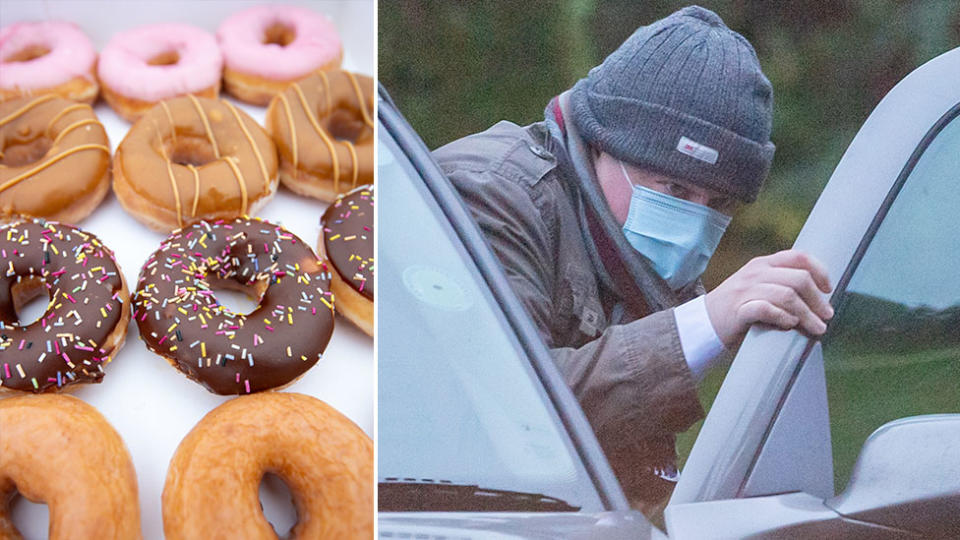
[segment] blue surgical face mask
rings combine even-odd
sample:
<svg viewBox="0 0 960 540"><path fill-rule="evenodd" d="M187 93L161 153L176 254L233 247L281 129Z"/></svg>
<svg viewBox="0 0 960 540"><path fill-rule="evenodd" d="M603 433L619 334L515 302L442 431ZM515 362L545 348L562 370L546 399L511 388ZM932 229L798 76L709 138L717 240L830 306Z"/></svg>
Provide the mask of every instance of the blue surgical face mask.
<svg viewBox="0 0 960 540"><path fill-rule="evenodd" d="M654 269L668 284L673 290L678 290L691 283L702 274L723 235L731 217L707 207L652 190L632 183L622 162L620 167L625 179L631 187L632 194L627 218L623 226L623 231L629 243L639 252L650 261Z"/></svg>

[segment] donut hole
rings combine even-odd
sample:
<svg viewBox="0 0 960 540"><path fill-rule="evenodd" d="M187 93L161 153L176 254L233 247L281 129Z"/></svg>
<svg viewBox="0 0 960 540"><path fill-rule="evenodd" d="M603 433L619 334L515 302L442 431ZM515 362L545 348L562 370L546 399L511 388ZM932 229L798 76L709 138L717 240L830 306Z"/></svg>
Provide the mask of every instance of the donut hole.
<svg viewBox="0 0 960 540"><path fill-rule="evenodd" d="M30 276L13 285L11 289L14 309L18 317L18 322L21 327L29 326L39 320L47 311L50 301L49 293L46 288L44 280L38 277Z"/></svg>
<svg viewBox="0 0 960 540"><path fill-rule="evenodd" d="M342 109L336 109L329 116L327 122L328 131L336 140L355 142L364 131L366 125L360 111L349 111Z"/></svg>
<svg viewBox="0 0 960 540"><path fill-rule="evenodd" d="M226 280L214 278L210 280L211 288L214 292L217 303L224 307L234 314L246 316L256 310L260 305L263 294L266 289L266 284L259 286L253 286L240 283L231 279Z"/></svg>
<svg viewBox="0 0 960 540"><path fill-rule="evenodd" d="M13 495L9 502L9 515L15 528L23 538L47 538L49 531L49 510L47 504L40 502L34 502L21 495L18 491L14 491Z"/></svg>
<svg viewBox="0 0 960 540"><path fill-rule="evenodd" d="M275 22L265 28L262 40L262 44L270 44L277 45L281 47L285 47L294 41L296 37L296 33L294 28L281 22Z"/></svg>
<svg viewBox="0 0 960 540"><path fill-rule="evenodd" d="M266 473L261 480L259 488L259 497L261 508L265 518L272 526L279 538L290 538L292 530L298 520L298 514L294 498L290 489L280 476L270 473Z"/></svg>
<svg viewBox="0 0 960 540"><path fill-rule="evenodd" d="M43 158L48 152L52 146L52 140L45 136L41 136L28 141L21 141L13 140L5 141L0 156L0 163L9 167L18 167L36 162Z"/></svg>
<svg viewBox="0 0 960 540"><path fill-rule="evenodd" d="M180 54L176 51L167 51L158 54L149 59L146 63L153 66L163 66L174 65L178 63L180 59Z"/></svg>
<svg viewBox="0 0 960 540"><path fill-rule="evenodd" d="M42 45L34 44L19 50L4 58L4 62L27 62L44 56L50 53L50 49Z"/></svg>
<svg viewBox="0 0 960 540"><path fill-rule="evenodd" d="M216 160L217 158L213 147L207 138L196 137L179 135L175 141L170 141L166 142L166 155L168 155L171 162L185 166L188 165L198 167Z"/></svg>

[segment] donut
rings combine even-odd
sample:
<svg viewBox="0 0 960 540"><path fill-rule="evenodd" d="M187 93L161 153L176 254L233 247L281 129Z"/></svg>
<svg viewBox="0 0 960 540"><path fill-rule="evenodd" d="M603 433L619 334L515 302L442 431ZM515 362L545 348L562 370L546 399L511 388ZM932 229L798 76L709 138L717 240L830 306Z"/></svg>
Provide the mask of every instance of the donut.
<svg viewBox="0 0 960 540"><path fill-rule="evenodd" d="M338 194L346 192L360 185L372 183L374 146L373 127L373 82L371 78L346 71L319 72L291 85L274 97L267 111L266 128L276 143L280 159L280 178L282 183L292 191L328 202L334 201Z"/></svg>
<svg viewBox="0 0 960 540"><path fill-rule="evenodd" d="M103 97L119 115L132 122L163 100L190 94L210 98L218 98L223 60L215 38L204 30L190 25L175 23L164 23L138 27L115 34L101 52L98 67L98 75L103 86Z"/></svg>
<svg viewBox="0 0 960 540"><path fill-rule="evenodd" d="M374 277L374 186L366 185L340 196L324 213L321 220L322 233L318 248L332 270L331 289L336 299L336 312L343 315L369 335L373 335Z"/></svg>
<svg viewBox="0 0 960 540"><path fill-rule="evenodd" d="M36 392L54 391L76 383L99 383L104 376L104 367L116 354L124 342L130 315L127 289L112 252L94 235L70 226L52 222L27 221L0 227L0 253L3 263L0 275L0 388ZM50 300L45 312L38 320L26 326L21 325L16 310L45 292Z"/></svg>
<svg viewBox="0 0 960 540"><path fill-rule="evenodd" d="M49 514L49 538L53 540L75 538L114 540L141 539L137 481L131 457L121 437L96 409L79 399L66 395L25 395L0 400L0 527L0 538L21 538L10 516L9 502L17 491L29 501L46 503Z"/></svg>
<svg viewBox="0 0 960 540"><path fill-rule="evenodd" d="M204 220L213 221L255 213L273 197L278 184L277 173L278 165L275 147L267 133L251 117L228 102L188 95L167 101L162 101L135 123L120 144L114 156L114 190L122 207L152 229L165 232Z"/></svg>
<svg viewBox="0 0 960 540"><path fill-rule="evenodd" d="M134 301L134 316L148 348L212 392L223 395L252 393L289 384L320 360L333 331L333 297L329 289L329 273L310 248L294 235L279 226L254 218L212 223L201 222L177 231L167 238L142 268ZM259 298L259 306L248 315L236 313L217 303L216 288L237 289Z"/></svg>
<svg viewBox="0 0 960 540"><path fill-rule="evenodd" d="M17 99L0 104L0 209L0 223L10 221L19 215L76 223L88 216L103 199L110 186L110 148L106 131L89 105L78 103L49 94L37 97Z"/></svg>
<svg viewBox="0 0 960 540"><path fill-rule="evenodd" d="M0 102L21 97L53 93L65 98L90 104L96 100L99 90L94 70L97 55L89 39L75 24L59 21L21 22L0 29Z"/></svg>
<svg viewBox="0 0 960 540"><path fill-rule="evenodd" d="M170 462L162 497L164 535L169 540L205 538L234 538L239 531L247 539L276 539L276 534L258 506L258 487L265 473L272 473L284 480L292 493L299 520L292 530L293 538L372 538L374 515L373 486L373 445L371 439L357 426L330 406L315 398L293 393L266 392L232 399L212 410L183 439Z"/></svg>
<svg viewBox="0 0 960 540"><path fill-rule="evenodd" d="M271 98L288 84L318 71L339 68L342 58L342 44L336 28L328 18L305 8L283 5L262 5L235 13L223 22L216 33L224 59L225 65L223 77L225 89L240 100L261 106L268 104Z"/></svg>

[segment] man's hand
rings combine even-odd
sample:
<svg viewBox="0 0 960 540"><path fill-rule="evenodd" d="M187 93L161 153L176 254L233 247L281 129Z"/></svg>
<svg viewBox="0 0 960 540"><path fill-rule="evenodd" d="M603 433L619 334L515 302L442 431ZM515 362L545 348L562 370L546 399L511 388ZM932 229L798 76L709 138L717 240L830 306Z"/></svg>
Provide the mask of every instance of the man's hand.
<svg viewBox="0 0 960 540"><path fill-rule="evenodd" d="M829 293L832 289L826 271L818 261L800 251L786 250L767 256L754 258L705 296L707 312L717 334L729 351L737 348L751 325L755 323L765 323L785 330L798 328L815 337L825 333L826 323L833 315L833 309L821 293Z"/></svg>

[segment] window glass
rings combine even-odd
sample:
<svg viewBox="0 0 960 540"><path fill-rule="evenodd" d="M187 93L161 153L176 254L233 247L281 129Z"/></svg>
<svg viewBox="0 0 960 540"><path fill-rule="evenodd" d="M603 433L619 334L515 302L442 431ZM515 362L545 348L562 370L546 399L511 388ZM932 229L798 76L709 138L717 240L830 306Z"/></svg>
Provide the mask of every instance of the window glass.
<svg viewBox="0 0 960 540"><path fill-rule="evenodd" d="M576 452L524 352L471 259L413 167L382 125L379 131L377 198L390 202L378 207L378 399L378 465L380 480L426 479L496 489L545 494L586 510L602 510L602 504Z"/></svg>
<svg viewBox="0 0 960 540"><path fill-rule="evenodd" d="M837 304L837 314L823 343L830 411L836 489L839 493L846 484L854 463L866 438L884 423L907 416L960 411L960 120L954 118L938 133L921 155L876 233ZM856 194L850 194L850 204L856 204Z"/></svg>

